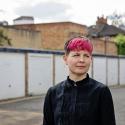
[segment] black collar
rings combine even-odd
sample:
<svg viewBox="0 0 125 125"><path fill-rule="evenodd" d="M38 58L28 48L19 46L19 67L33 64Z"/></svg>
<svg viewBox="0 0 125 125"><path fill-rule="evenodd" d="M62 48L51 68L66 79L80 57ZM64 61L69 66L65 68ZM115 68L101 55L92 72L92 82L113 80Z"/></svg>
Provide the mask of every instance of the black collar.
<svg viewBox="0 0 125 125"><path fill-rule="evenodd" d="M86 78L85 78L82 80L76 82L70 79L68 75L67 79L68 83L67 82L68 86L70 85L71 86L82 86L87 84L89 80L89 74L87 74Z"/></svg>

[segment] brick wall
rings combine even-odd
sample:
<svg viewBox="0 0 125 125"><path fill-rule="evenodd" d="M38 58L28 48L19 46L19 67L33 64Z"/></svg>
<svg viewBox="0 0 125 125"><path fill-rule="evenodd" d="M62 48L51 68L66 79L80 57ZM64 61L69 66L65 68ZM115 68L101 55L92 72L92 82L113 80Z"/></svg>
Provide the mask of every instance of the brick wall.
<svg viewBox="0 0 125 125"><path fill-rule="evenodd" d="M41 40L42 48L40 49L45 49L58 50L62 50L65 42L70 38L73 37L81 35L86 35L87 33L87 27L83 25L69 22L61 22L57 23L47 23L31 25L22 25L24 26L20 25L20 26L18 25L15 27L20 28L31 30L33 30L33 29L41 32Z"/></svg>
<svg viewBox="0 0 125 125"><path fill-rule="evenodd" d="M45 25L41 25L41 29L43 34L43 42L42 44L44 49L54 49L58 50L63 49L64 44L69 38L81 35L86 35L87 33L86 27L85 26L72 23L62 23L58 24L53 24Z"/></svg>
<svg viewBox="0 0 125 125"><path fill-rule="evenodd" d="M114 42L110 41L107 41L97 38L93 39L92 40L94 48L94 53L104 54L113 55L117 55L117 48Z"/></svg>
<svg viewBox="0 0 125 125"><path fill-rule="evenodd" d="M21 30L13 28L7 27L2 27L2 29L4 32L8 37L11 41L12 47L19 48L31 48L40 49L42 45L41 44L41 33L37 31L33 31Z"/></svg>
<svg viewBox="0 0 125 125"><path fill-rule="evenodd" d="M33 30L40 31L41 35L41 49L58 50L63 50L64 43L70 38L77 36L82 35L86 36L88 32L87 26L83 25L70 22L61 22L59 23L48 23L36 24L18 25L14 27L21 29L26 29L30 31L30 30L32 31ZM94 46L94 53L103 54L108 53L106 54L113 55L117 55L117 47L116 47L114 42L109 41L105 43L105 40L103 39L96 38L92 39Z"/></svg>

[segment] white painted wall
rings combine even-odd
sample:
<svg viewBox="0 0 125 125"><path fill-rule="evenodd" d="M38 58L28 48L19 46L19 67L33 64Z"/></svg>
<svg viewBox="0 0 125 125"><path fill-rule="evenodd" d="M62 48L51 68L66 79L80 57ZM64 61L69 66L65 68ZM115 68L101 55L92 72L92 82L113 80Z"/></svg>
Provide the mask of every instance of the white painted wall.
<svg viewBox="0 0 125 125"><path fill-rule="evenodd" d="M117 85L118 83L118 59L116 58L109 58L111 57L107 58L108 63L107 68L108 71L107 72L108 76L107 74L108 79L108 81L107 79L108 85Z"/></svg>
<svg viewBox="0 0 125 125"><path fill-rule="evenodd" d="M5 99L19 97L25 96L25 70L24 65L25 67L24 61L25 63L24 58L24 54L10 53L4 53L0 52L0 99Z"/></svg>
<svg viewBox="0 0 125 125"><path fill-rule="evenodd" d="M46 92L50 86L53 86L53 84L56 84L67 78L68 73L68 69L63 60L62 55L54 54L54 58L53 58L53 54L33 53L29 53L28 56L28 94L31 95L40 95L46 93ZM0 100L12 98L25 96L25 53L7 52L0 52ZM90 68L88 73L90 74L90 77L92 77L98 81L102 82L103 83L109 85L117 85L119 80L121 85L125 85L125 58L120 58L119 63L117 57L113 58L115 57L94 56L93 59L93 64ZM55 69L53 70L53 66L55 63ZM53 59L54 59L56 60L54 62ZM55 71L55 74L52 72ZM119 66L119 71L118 69Z"/></svg>
<svg viewBox="0 0 125 125"><path fill-rule="evenodd" d="M125 85L125 59L123 58L122 57L119 61L119 65L120 63L119 67L120 69L119 73L119 77L120 85Z"/></svg>
<svg viewBox="0 0 125 125"><path fill-rule="evenodd" d="M15 25L28 24L34 24L34 20L16 20L15 22L14 20L14 25Z"/></svg>
<svg viewBox="0 0 125 125"><path fill-rule="evenodd" d="M100 57L95 56L93 59L93 78L98 81L104 83L102 84L106 84L106 59L107 58L103 57L98 56Z"/></svg>
<svg viewBox="0 0 125 125"><path fill-rule="evenodd" d="M56 55L55 58L55 84L56 84L66 79L68 75L68 69L63 59L62 55Z"/></svg>
<svg viewBox="0 0 125 125"><path fill-rule="evenodd" d="M53 85L52 76L52 55L50 54L28 54L28 72L29 76L28 77L29 85L28 90L30 95L39 95L45 93L46 93L47 89L51 86Z"/></svg>

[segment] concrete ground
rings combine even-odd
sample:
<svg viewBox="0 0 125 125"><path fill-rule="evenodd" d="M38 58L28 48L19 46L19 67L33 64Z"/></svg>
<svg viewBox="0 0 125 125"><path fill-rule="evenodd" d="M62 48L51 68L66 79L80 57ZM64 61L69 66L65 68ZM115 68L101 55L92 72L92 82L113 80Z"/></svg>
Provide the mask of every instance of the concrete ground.
<svg viewBox="0 0 125 125"><path fill-rule="evenodd" d="M38 97L33 97L21 99L17 99L12 101L5 102L1 102L0 105L0 125L42 125L42 111L43 101L43 97L37 96Z"/></svg>
<svg viewBox="0 0 125 125"><path fill-rule="evenodd" d="M42 111L44 99L44 97L36 96L38 97L33 97L21 99L18 99L11 101L0 102L0 125L42 125ZM125 88L118 87L116 88L110 88L113 96L115 111L116 117L116 121L117 125L125 125Z"/></svg>
<svg viewBox="0 0 125 125"><path fill-rule="evenodd" d="M116 119L116 125L125 125L125 87L122 88L122 87L118 88L111 88L111 90L114 102L115 113Z"/></svg>

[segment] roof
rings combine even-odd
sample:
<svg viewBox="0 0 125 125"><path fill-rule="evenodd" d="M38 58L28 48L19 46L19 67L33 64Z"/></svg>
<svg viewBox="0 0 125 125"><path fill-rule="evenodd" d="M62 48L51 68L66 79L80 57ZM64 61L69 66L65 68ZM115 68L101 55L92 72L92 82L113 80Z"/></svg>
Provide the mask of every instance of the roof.
<svg viewBox="0 0 125 125"><path fill-rule="evenodd" d="M15 19L14 20L14 21L21 20L33 20L35 19L31 16L21 16Z"/></svg>
<svg viewBox="0 0 125 125"><path fill-rule="evenodd" d="M100 37L111 36L115 36L119 34L120 33L125 34L125 30L123 30L115 26L106 24L98 24L96 25L90 26L88 29L88 35L92 37Z"/></svg>
<svg viewBox="0 0 125 125"><path fill-rule="evenodd" d="M4 25L4 26L8 25L8 22L6 21L0 21L0 25Z"/></svg>
<svg viewBox="0 0 125 125"><path fill-rule="evenodd" d="M87 26L79 23L68 21L63 21L59 22L61 21L58 21L54 22L49 22L37 23L33 25L46 25L50 24L48 25L53 24L51 25L56 24L70 24L82 26L87 27Z"/></svg>

